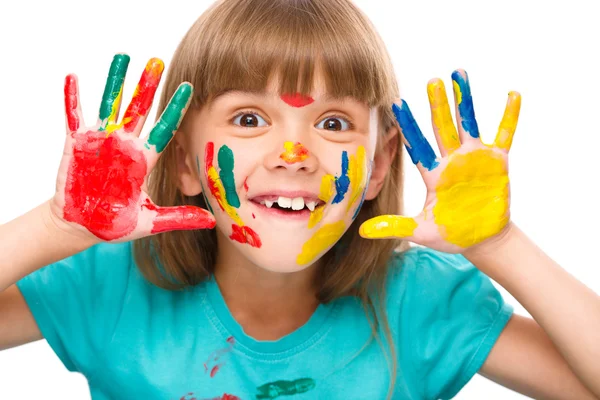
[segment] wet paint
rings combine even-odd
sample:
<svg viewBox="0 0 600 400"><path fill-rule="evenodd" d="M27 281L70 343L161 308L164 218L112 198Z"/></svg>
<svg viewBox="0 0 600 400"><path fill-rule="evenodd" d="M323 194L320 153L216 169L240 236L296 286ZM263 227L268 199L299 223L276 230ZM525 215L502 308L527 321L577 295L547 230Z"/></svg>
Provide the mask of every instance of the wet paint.
<svg viewBox="0 0 600 400"><path fill-rule="evenodd" d="M214 142L208 142L205 147L205 172L210 192L217 201L218 205L234 222L232 225L232 232L230 239L243 243L247 243L254 247L261 247L262 243L257 233L250 228L245 226L241 218L238 214L235 208L230 205L227 198L227 195L219 174L213 164L214 152Z"/></svg>
<svg viewBox="0 0 600 400"><path fill-rule="evenodd" d="M435 80L427 84L427 91L430 104L433 123L437 129L439 139L443 148L450 154L461 146L456 128L453 121L448 101L446 90L443 81L439 80Z"/></svg>
<svg viewBox="0 0 600 400"><path fill-rule="evenodd" d="M206 192L201 179L198 177L201 187L202 193L204 200L204 201L209 211L214 215L214 212L210 204L206 195ZM201 172L200 167L200 163L199 158L200 157L196 156L196 161L198 174L200 177Z"/></svg>
<svg viewBox="0 0 600 400"><path fill-rule="evenodd" d="M476 138L480 137L479 131L474 111L473 102L468 76L465 71L465 77L458 71L454 71L451 75L452 77L455 99L460 117L463 130L468 133L471 137Z"/></svg>
<svg viewBox="0 0 600 400"><path fill-rule="evenodd" d="M193 89L189 83L183 83L178 88L172 97L167 106L161 115L160 118L151 131L149 135L146 147L155 146L157 153L161 153L167 145L174 135L184 115L185 111L191 100Z"/></svg>
<svg viewBox="0 0 600 400"><path fill-rule="evenodd" d="M113 124L117 119L122 96L123 86L130 58L127 54L117 54L114 57L110 67L99 111L99 118L101 122L99 130L104 131L108 125Z"/></svg>
<svg viewBox="0 0 600 400"><path fill-rule="evenodd" d="M310 378L301 378L292 381L280 380L265 384L257 387L256 399L274 399L280 396L286 396L305 393L315 388L316 384L314 380Z"/></svg>
<svg viewBox="0 0 600 400"><path fill-rule="evenodd" d="M494 145L505 150L510 150L513 138L517 125L520 112L521 102L521 96L518 92L512 91L508 93L508 98L504 114L499 127L495 140Z"/></svg>
<svg viewBox="0 0 600 400"><path fill-rule="evenodd" d="M399 237L399 238L412 236L417 226L417 222L412 218L394 215L380 215L364 222L359 229L359 233L363 238L373 239L393 237Z"/></svg>
<svg viewBox="0 0 600 400"><path fill-rule="evenodd" d="M230 394L224 394L221 396L209 398L199 398L195 396L193 392L190 392L180 398L179 400L242 400L238 397Z"/></svg>
<svg viewBox="0 0 600 400"><path fill-rule="evenodd" d="M508 223L509 197L509 181L504 158L491 149L482 149L467 153L454 155L455 159L450 162L441 174L436 189L437 202L433 209L434 218L443 238L451 243L465 248L480 242L498 233Z"/></svg>
<svg viewBox="0 0 600 400"><path fill-rule="evenodd" d="M304 243L301 253L297 257L296 263L300 265L305 265L313 261L318 255L332 246L341 238L346 228L344 221L338 221L338 222L325 225L318 229L310 239Z"/></svg>
<svg viewBox="0 0 600 400"><path fill-rule="evenodd" d="M331 204L336 204L341 202L347 192L349 187L350 181L348 174L349 160L347 151L343 151L342 156L342 162L341 166L342 168L341 175L335 178L336 194Z"/></svg>
<svg viewBox="0 0 600 400"><path fill-rule="evenodd" d="M65 184L65 196L64 217L66 221L73 222L83 226L100 239L108 241L118 239L132 232L137 225L138 201L147 171L145 155L135 146L133 141L122 140L117 136L105 137L104 132L89 131L84 135L74 135L73 155L68 168L67 180Z"/></svg>
<svg viewBox="0 0 600 400"><path fill-rule="evenodd" d="M223 356L231 352L235 343L235 340L233 336L230 336L226 341L228 345L226 347L213 351L209 356L204 364L205 373L209 373L211 378L214 377L219 370L225 363L222 359Z"/></svg>
<svg viewBox="0 0 600 400"><path fill-rule="evenodd" d="M354 206L364 192L366 184L366 171L367 167L366 152L364 146L359 146L355 155L351 155L349 162L349 169L348 173L350 184L350 200L347 207L347 212Z"/></svg>
<svg viewBox="0 0 600 400"><path fill-rule="evenodd" d="M314 209L311 213L309 218L308 227L310 229L312 228L322 219L323 215L324 206L328 203L333 195L333 190L335 183L335 178L331 175L327 174L322 177L320 188L319 199L326 203L325 204Z"/></svg>
<svg viewBox="0 0 600 400"><path fill-rule="evenodd" d="M299 93L295 93L293 94L283 94L280 98L287 104L293 107L303 107L312 103L315 100L309 96L305 96Z"/></svg>
<svg viewBox="0 0 600 400"><path fill-rule="evenodd" d="M206 212L199 212L198 207L188 206L160 207L153 204L148 199L142 204L142 208L158 212L153 221L153 226L151 233L153 234L177 230L204 229L213 229L216 223L214 217Z"/></svg>
<svg viewBox="0 0 600 400"><path fill-rule="evenodd" d="M289 141L284 143L284 152L280 153L280 158L288 164L292 164L306 160L309 155L308 149L299 142L294 143Z"/></svg>
<svg viewBox="0 0 600 400"><path fill-rule="evenodd" d="M225 189L226 198L230 205L236 208L240 208L240 203L236 188L234 174L233 175L234 165L234 158L232 150L228 146L224 145L220 147L218 154L219 175Z"/></svg>
<svg viewBox="0 0 600 400"><path fill-rule="evenodd" d="M123 126L125 132L130 133L134 131L139 124L140 119L146 117L151 106L164 69L164 63L159 58L151 58L148 62L135 90L130 103L123 116L122 122L118 126Z"/></svg>
<svg viewBox="0 0 600 400"><path fill-rule="evenodd" d="M65 109L68 129L72 133L76 132L79 128L80 123L79 119L78 108L78 96L77 79L75 75L69 74L65 79L64 89Z"/></svg>
<svg viewBox="0 0 600 400"><path fill-rule="evenodd" d="M249 187L247 183L247 177L244 181L243 186L247 193L249 191Z"/></svg>
<svg viewBox="0 0 600 400"><path fill-rule="evenodd" d="M373 161L370 161L368 165L368 169L366 182L365 185L358 207L356 208L352 218L353 220L356 219L364 203L365 198L368 188L371 175L372 171L372 167Z"/></svg>
<svg viewBox="0 0 600 400"><path fill-rule="evenodd" d="M407 142L406 147L412 161L415 165L419 163L428 170L432 170L438 166L435 153L426 139L423 135L414 118L406 102L402 99L401 107L393 103L392 108L393 112L400 126L403 135Z"/></svg>

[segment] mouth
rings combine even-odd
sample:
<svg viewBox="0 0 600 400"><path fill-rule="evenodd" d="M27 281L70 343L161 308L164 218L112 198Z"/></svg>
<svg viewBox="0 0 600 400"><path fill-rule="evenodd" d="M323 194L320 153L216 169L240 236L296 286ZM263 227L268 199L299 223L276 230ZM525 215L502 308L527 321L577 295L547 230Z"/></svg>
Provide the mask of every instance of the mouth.
<svg viewBox="0 0 600 400"><path fill-rule="evenodd" d="M274 216L292 219L309 219L311 213L325 206L325 202L319 199L317 195L311 193L301 192L288 192L284 193L272 193L255 196L248 200L263 212Z"/></svg>

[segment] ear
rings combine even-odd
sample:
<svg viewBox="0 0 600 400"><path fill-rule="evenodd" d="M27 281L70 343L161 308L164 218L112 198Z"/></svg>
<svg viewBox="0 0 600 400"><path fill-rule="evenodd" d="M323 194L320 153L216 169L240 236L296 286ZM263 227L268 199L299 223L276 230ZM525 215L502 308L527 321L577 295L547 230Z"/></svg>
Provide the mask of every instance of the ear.
<svg viewBox="0 0 600 400"><path fill-rule="evenodd" d="M375 152L368 188L364 198L367 200L372 200L378 195L381 190L384 183L385 179L396 156L399 142L399 130L396 126L392 126L384 136L381 150Z"/></svg>
<svg viewBox="0 0 600 400"><path fill-rule="evenodd" d="M185 139L185 134L175 134L174 143L176 150L177 172L179 183L179 189L184 195L192 197L202 193L202 187L200 181L196 158L188 149L188 145Z"/></svg>

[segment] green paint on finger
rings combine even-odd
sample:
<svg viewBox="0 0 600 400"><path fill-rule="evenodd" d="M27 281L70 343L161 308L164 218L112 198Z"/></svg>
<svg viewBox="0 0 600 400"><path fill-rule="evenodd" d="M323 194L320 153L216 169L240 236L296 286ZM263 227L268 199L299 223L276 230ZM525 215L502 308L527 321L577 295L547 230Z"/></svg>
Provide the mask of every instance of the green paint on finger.
<svg viewBox="0 0 600 400"><path fill-rule="evenodd" d="M129 55L123 54L117 54L114 57L110 67L99 111L99 118L102 122L100 129L101 131L105 129L107 124L116 120L120 104L125 77L130 59Z"/></svg>
<svg viewBox="0 0 600 400"><path fill-rule="evenodd" d="M191 100L193 90L191 84L185 83L180 86L172 97L157 123L155 125L149 135L148 144L155 146L158 153L162 152L172 138L180 123L184 115L185 110Z"/></svg>
<svg viewBox="0 0 600 400"><path fill-rule="evenodd" d="M220 147L218 154L218 162L220 170L219 175L225 190L227 200L232 207L239 208L240 206L240 201L236 190L234 174L233 175L234 163L234 158L232 150L228 146L224 145Z"/></svg>
<svg viewBox="0 0 600 400"><path fill-rule="evenodd" d="M314 380L310 378L302 378L291 381L281 380L265 384L258 387L257 390L256 399L274 399L280 396L292 395L304 393L315 388L316 385Z"/></svg>

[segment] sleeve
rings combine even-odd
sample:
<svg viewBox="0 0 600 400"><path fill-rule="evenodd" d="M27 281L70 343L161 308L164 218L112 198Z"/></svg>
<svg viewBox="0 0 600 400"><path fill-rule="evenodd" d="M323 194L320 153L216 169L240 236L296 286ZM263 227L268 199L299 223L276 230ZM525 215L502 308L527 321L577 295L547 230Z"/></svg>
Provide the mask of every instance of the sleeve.
<svg viewBox="0 0 600 400"><path fill-rule="evenodd" d="M414 262L405 266L405 291L400 320L403 340L408 342L401 347L410 360L400 360L412 366L414 377L420 387L417 391L426 399L449 399L455 396L460 390L477 372L483 364L513 312L513 307L505 302L500 293L488 277L461 255L453 255L422 248L415 251L417 257L410 257Z"/></svg>
<svg viewBox="0 0 600 400"><path fill-rule="evenodd" d="M129 242L118 244L99 244L73 256L42 268L23 278L16 283L29 307L43 336L68 370L82 373L87 377L91 376L98 359L102 357L103 346L110 338L118 319L127 288L132 260Z"/></svg>

